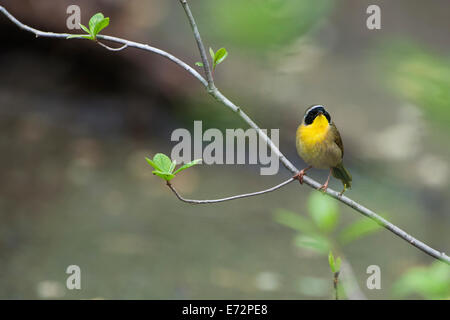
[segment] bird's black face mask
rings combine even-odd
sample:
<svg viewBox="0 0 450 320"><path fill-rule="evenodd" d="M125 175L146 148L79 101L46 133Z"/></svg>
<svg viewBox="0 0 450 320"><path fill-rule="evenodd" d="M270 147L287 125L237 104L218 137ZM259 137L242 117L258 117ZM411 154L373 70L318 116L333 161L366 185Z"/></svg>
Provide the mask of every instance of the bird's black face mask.
<svg viewBox="0 0 450 320"><path fill-rule="evenodd" d="M308 125L312 124L314 120L319 114L323 114L327 119L330 124L331 122L331 118L329 114L322 105L315 105L311 107L306 111L306 113L304 119L305 124Z"/></svg>

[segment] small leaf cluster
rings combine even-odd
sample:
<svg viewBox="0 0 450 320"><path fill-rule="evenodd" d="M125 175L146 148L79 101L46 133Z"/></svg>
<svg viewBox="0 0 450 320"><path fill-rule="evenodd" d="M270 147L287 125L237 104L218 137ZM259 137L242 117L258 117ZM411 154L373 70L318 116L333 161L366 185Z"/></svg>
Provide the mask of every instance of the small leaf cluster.
<svg viewBox="0 0 450 320"><path fill-rule="evenodd" d="M340 257L334 258L332 251L330 251L328 256L328 260L331 271L335 274L339 272L340 272L341 263L341 259Z"/></svg>
<svg viewBox="0 0 450 320"><path fill-rule="evenodd" d="M210 55L212 59L213 72L215 70L216 66L223 62L226 58L227 58L228 54L227 50L225 48L221 48L215 52L214 51L212 48L209 48ZM195 64L198 66L203 67L203 63L201 62L196 62Z"/></svg>
<svg viewBox="0 0 450 320"><path fill-rule="evenodd" d="M175 176L177 174L182 171L200 163L201 159L195 160L181 166L175 172L176 162L175 160L172 161L169 157L162 153L158 153L151 159L146 157L145 158L149 165L155 169L152 173L167 181L172 180Z"/></svg>
<svg viewBox="0 0 450 320"><path fill-rule="evenodd" d="M96 40L98 33L109 25L110 18L106 16L106 19L102 13L98 13L94 15L90 18L89 25L89 30L87 27L80 23L80 27L88 34L84 35L71 35L67 37L67 39L72 38L83 38L92 40Z"/></svg>

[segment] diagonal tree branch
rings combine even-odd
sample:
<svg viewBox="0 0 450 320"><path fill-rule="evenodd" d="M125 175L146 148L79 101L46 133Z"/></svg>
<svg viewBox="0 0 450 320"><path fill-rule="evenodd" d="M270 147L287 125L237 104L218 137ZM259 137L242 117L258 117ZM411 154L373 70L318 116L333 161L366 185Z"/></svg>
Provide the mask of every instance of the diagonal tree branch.
<svg viewBox="0 0 450 320"><path fill-rule="evenodd" d="M218 101L234 112L250 126L256 130L261 139L267 143L271 149L287 169L296 175L300 171L285 157L274 143L241 108L236 105L223 95L215 86L211 76L212 86L194 69L186 63L167 52L157 48L144 44L104 35L97 35L98 39L109 41L155 53L160 55L180 66L201 82L208 91L208 93ZM444 253L432 248L409 234L395 225L378 215L374 212L342 194L329 188L326 191L327 194L357 211L387 229L413 246L419 249L434 258L444 262L450 265L450 257ZM36 37L43 37L65 39L71 34L46 32L30 27L20 22L13 16L2 6L0 6L0 11L15 24L20 28L36 35ZM308 176L304 176L303 182L310 187L317 189L322 185ZM199 35L198 28L191 22L192 13L188 18L195 33ZM179 0L186 11L187 0ZM199 36L196 40L200 41L199 48L204 47ZM203 61L205 67L208 61Z"/></svg>

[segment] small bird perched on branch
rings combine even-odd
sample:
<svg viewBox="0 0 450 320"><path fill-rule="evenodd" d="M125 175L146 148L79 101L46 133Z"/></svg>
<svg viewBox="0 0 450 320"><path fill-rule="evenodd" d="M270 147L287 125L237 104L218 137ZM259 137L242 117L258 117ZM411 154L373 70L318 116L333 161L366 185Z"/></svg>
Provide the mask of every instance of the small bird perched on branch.
<svg viewBox="0 0 450 320"><path fill-rule="evenodd" d="M331 175L342 181L344 188L341 193L342 194L347 188L351 188L352 176L343 166L343 158L344 150L342 140L339 132L332 120L329 114L322 105L313 105L306 110L303 120L296 133L296 143L297 151L300 157L309 165L293 177L298 179L301 184L303 183L303 177L308 169L315 168L324 169L329 168L330 172L326 181L319 189L325 191L328 187L329 182Z"/></svg>

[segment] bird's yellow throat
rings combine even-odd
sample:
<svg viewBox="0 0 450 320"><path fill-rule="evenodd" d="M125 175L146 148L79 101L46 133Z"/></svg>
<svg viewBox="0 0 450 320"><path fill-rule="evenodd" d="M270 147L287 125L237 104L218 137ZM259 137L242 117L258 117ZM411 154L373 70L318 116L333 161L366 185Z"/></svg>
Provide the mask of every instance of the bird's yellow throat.
<svg viewBox="0 0 450 320"><path fill-rule="evenodd" d="M312 124L308 125L303 124L298 128L297 133L297 138L301 140L302 144L307 147L312 147L316 144L324 141L327 135L329 128L329 124L327 118L323 114L319 114L314 120Z"/></svg>

